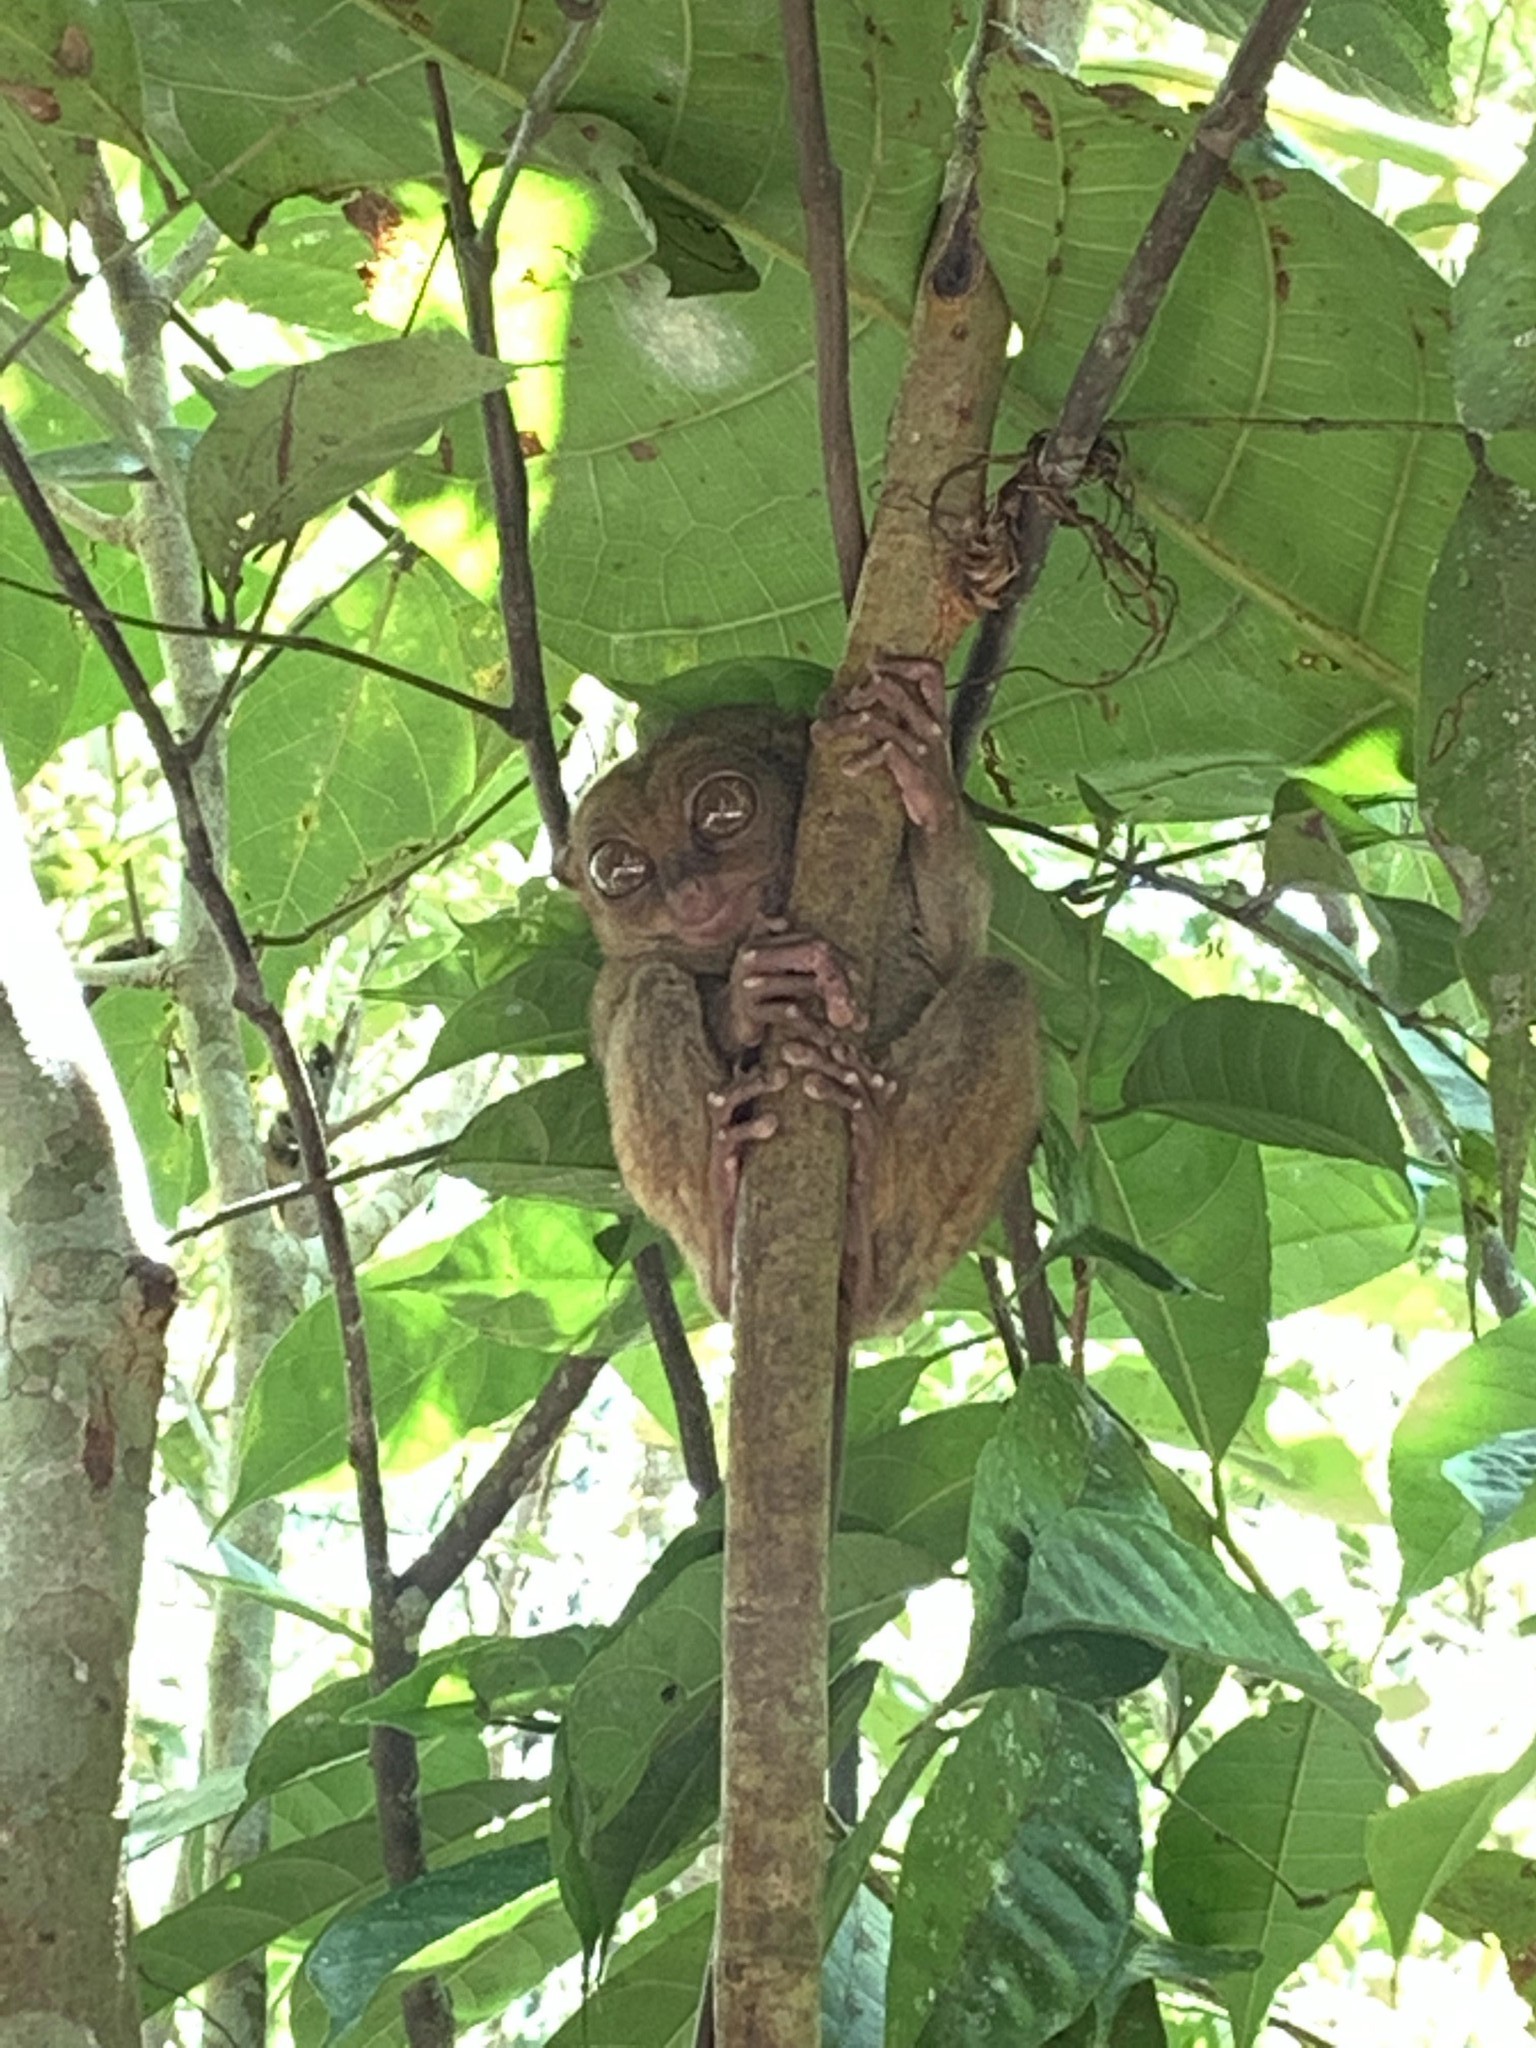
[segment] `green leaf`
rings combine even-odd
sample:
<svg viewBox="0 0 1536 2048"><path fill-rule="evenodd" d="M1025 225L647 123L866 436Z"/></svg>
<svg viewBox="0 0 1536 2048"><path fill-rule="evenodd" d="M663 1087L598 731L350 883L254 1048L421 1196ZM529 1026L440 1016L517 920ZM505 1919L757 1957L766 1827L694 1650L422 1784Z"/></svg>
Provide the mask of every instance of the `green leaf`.
<svg viewBox="0 0 1536 2048"><path fill-rule="evenodd" d="M1257 1147L1227 1133L1162 1117L1132 1115L1091 1129L1089 1159L1095 1210L1105 1225L1138 1244L1201 1291L1184 1297L1148 1287L1122 1267L1108 1266L1103 1273L1105 1288L1170 1390L1199 1445L1215 1456L1231 1444L1260 1382L1269 1348L1269 1237L1263 1180Z"/></svg>
<svg viewBox="0 0 1536 2048"><path fill-rule="evenodd" d="M252 1859L185 1906L138 1931L133 1945L143 2016L152 2017L211 1976L285 1936L316 1915L336 1909L384 1880L377 1817L372 1814ZM529 1803L529 1791L521 1784L500 1780L425 1795L421 1803L427 1851L472 1840L481 1827Z"/></svg>
<svg viewBox="0 0 1536 2048"><path fill-rule="evenodd" d="M1293 1007L1224 996L1188 1003L1165 1021L1143 1047L1125 1079L1125 1101L1129 1108L1160 1111L1266 1143L1290 1146L1404 1171L1403 1142L1382 1088L1363 1061L1331 1026Z"/></svg>
<svg viewBox="0 0 1536 2048"><path fill-rule="evenodd" d="M1366 97L1399 112L1446 121L1455 113L1455 101L1450 72L1451 33L1443 0L1382 0L1364 7L1355 0L1317 0L1287 51L1288 58L1340 92ZM1258 10L1254 0L1176 0L1173 11L1220 34L1239 38Z"/></svg>
<svg viewBox="0 0 1536 2048"><path fill-rule="evenodd" d="M719 1777L720 1607L723 1560L718 1554L685 1565L647 1602L630 1613L577 1677L557 1738L551 1841L563 1898L587 1945L606 1941L634 1881L698 1835L714 1817ZM936 1577L938 1567L925 1554L883 1537L844 1533L832 1545L830 1602L834 1669L870 1633L899 1611L905 1592Z"/></svg>
<svg viewBox="0 0 1536 2048"><path fill-rule="evenodd" d="M1461 969L1458 952L1459 930L1455 920L1435 905L1411 899L1367 895L1361 905L1380 938L1370 963L1371 980L1388 1003L1399 1012L1416 1011L1459 978Z"/></svg>
<svg viewBox="0 0 1536 2048"><path fill-rule="evenodd" d="M588 1019L599 963L595 942L587 933L565 945L546 947L452 1008L432 1048L425 1072L440 1072L488 1052L530 1056L586 1052L589 1041Z"/></svg>
<svg viewBox="0 0 1536 2048"><path fill-rule="evenodd" d="M137 1808L128 1821L124 1854L130 1861L142 1857L194 1830L228 1818L241 1808L245 1790L244 1770L231 1766L213 1770L191 1787L172 1791Z"/></svg>
<svg viewBox="0 0 1536 2048"><path fill-rule="evenodd" d="M559 1710L604 1633L592 1625L574 1625L526 1637L468 1637L423 1655L408 1675L350 1708L348 1720L386 1724L418 1733L439 1725L444 1713L459 1705L468 1724L480 1727L491 1721Z"/></svg>
<svg viewBox="0 0 1536 2048"><path fill-rule="evenodd" d="M1412 1254L1419 1232L1419 1208L1412 1185L1400 1174L1386 1168L1288 1150L1265 1148L1262 1158L1272 1246L1273 1313L1278 1317L1340 1297L1379 1274L1392 1270Z"/></svg>
<svg viewBox="0 0 1536 2048"><path fill-rule="evenodd" d="M886 1986L892 1938L892 1914L886 1903L862 1887L843 1916L822 1962L822 2048L885 2048Z"/></svg>
<svg viewBox="0 0 1536 2048"><path fill-rule="evenodd" d="M557 1364L557 1352L501 1343L456 1317L446 1304L421 1293L364 1285L363 1298L377 1418L392 1463L420 1464L452 1447L470 1427L484 1426L532 1399ZM260 1368L242 1423L236 1488L225 1519L254 1503L340 1473L346 1461L349 1418L335 1301L328 1297L312 1305L281 1336Z"/></svg>
<svg viewBox="0 0 1536 2048"><path fill-rule="evenodd" d="M232 587L244 558L275 542L294 539L308 521L397 464L437 431L455 407L506 385L513 367L478 355L461 336L447 331L416 334L345 350L274 373L253 386L220 386L218 410L192 455L187 475L187 513L201 558L221 588Z"/></svg>
<svg viewBox="0 0 1536 2048"><path fill-rule="evenodd" d="M1504 1771L1473 1776L1414 1795L1371 1819L1366 1844L1372 1883L1396 1954L1401 1956L1413 1932L1415 1920L1480 1845L1500 1812L1522 1792L1536 1772L1536 1746L1534 1742Z"/></svg>
<svg viewBox="0 0 1536 2048"><path fill-rule="evenodd" d="M1231 1580L1208 1552L1196 1549L1150 1518L1075 1506L1044 1524L1030 1554L1027 1580L1016 1616L1006 1630L1006 1646L1028 1653L1036 1640L1075 1631L1108 1631L1154 1645L1165 1653L1195 1654L1290 1684L1357 1728L1368 1731L1375 1719L1375 1708L1332 1675L1281 1607Z"/></svg>
<svg viewBox="0 0 1536 2048"><path fill-rule="evenodd" d="M942 1567L951 1566L964 1550L973 1479L986 1446L1006 1411L999 1404L979 1402L923 1416L849 1444L841 1497L842 1525L866 1528L922 1550Z"/></svg>
<svg viewBox="0 0 1536 2048"><path fill-rule="evenodd" d="M547 2048L670 2048L679 2035L687 2042L698 2006L713 1935L716 1891L708 1884L662 1906L651 1926L613 1951L602 1983L594 1988L577 2012L549 2037Z"/></svg>
<svg viewBox="0 0 1536 2048"><path fill-rule="evenodd" d="M30 121L72 136L98 138L132 148L139 144L144 111L137 53L129 9L123 0L98 0L86 9L73 0L8 0L0 21L0 78L5 81L6 95Z"/></svg>
<svg viewBox="0 0 1536 2048"><path fill-rule="evenodd" d="M332 1921L311 1949L304 1968L331 2015L331 2041L345 2039L390 1971L425 1947L547 1881L550 1873L548 1843L537 1840L486 1851L448 1868L432 1871Z"/></svg>
<svg viewBox="0 0 1536 2048"><path fill-rule="evenodd" d="M479 1112L446 1150L444 1164L496 1196L537 1196L582 1207L624 1212L631 1207L614 1161L601 1082L595 1068L585 1064L518 1090Z"/></svg>
<svg viewBox="0 0 1536 2048"><path fill-rule="evenodd" d="M1464 970L1489 1019L1488 1078L1498 1158L1504 1234L1512 1244L1517 1230L1520 1187L1536 1125L1536 1053L1530 1030L1536 1019L1536 808L1528 757L1536 741L1536 500L1484 469L1475 478L1434 572L1428 599L1421 704L1416 728L1420 796L1427 827L1457 886L1462 905Z"/></svg>
<svg viewBox="0 0 1536 2048"><path fill-rule="evenodd" d="M1115 413L1137 511L1156 531L1158 569L1178 591L1178 613L1155 661L1138 661L1143 629L1113 605L1084 601L1082 547L1063 535L1030 606L1028 669L1004 680L990 728L1002 771L1029 812L1074 816L1079 773L1119 807L1179 820L1267 810L1277 780L1364 730L1404 721L1416 691L1424 584L1469 472L1457 435L1380 427L1380 421L1452 423L1446 287L1394 231L1272 141L1240 150L1185 256ZM1037 67L995 63L985 86L981 231L1023 336L998 445L1016 448L1054 413L1196 119L1119 84L1098 95ZM1367 430L1319 435L1252 426L1254 419L1300 420L1317 413ZM1101 717L1079 683L1108 673ZM1336 345L1320 353L1315 336L1331 318Z"/></svg>
<svg viewBox="0 0 1536 2048"><path fill-rule="evenodd" d="M1529 1859L1512 1850L1477 1850L1433 1893L1427 1908L1453 1935L1474 1942L1487 1933L1495 1935L1512 1963L1536 1944L1536 1870Z"/></svg>
<svg viewBox="0 0 1536 2048"><path fill-rule="evenodd" d="M1528 1486L1514 1507L1506 1485L1492 1490L1488 1482L1507 1465L1500 1452L1518 1455L1536 1431L1536 1309L1529 1309L1493 1328L1422 1382L1400 1419L1393 1437L1389 1468L1393 1520L1404 1560L1400 1598L1411 1598L1472 1565L1488 1551L1536 1535L1536 1502Z"/></svg>
<svg viewBox="0 0 1536 2048"><path fill-rule="evenodd" d="M233 1544L220 1539L216 1546L228 1569L227 1576L182 1563L177 1567L188 1577L214 1595L225 1588L278 1612L287 1613L366 1648L370 1638L339 1616L324 1611L286 1589L278 1575L243 1553Z"/></svg>
<svg viewBox="0 0 1536 2048"><path fill-rule="evenodd" d="M157 1216L168 1223L176 1218L190 1194L200 1155L194 1132L182 1112L173 1084L169 1058L176 1012L171 997L157 990L110 989L100 992L92 1006L92 1021L112 1061L144 1160Z"/></svg>
<svg viewBox="0 0 1536 2048"><path fill-rule="evenodd" d="M1531 360L1530 335L1536 328L1536 157L1529 156L1505 186L1490 201L1481 214L1477 242L1453 291L1453 357L1459 413L1467 425L1483 434L1536 426L1536 364Z"/></svg>
<svg viewBox="0 0 1536 2048"><path fill-rule="evenodd" d="M655 263L666 274L672 299L723 293L755 291L761 283L760 275L731 234L719 223L634 167L623 174L655 232Z"/></svg>
<svg viewBox="0 0 1536 2048"><path fill-rule="evenodd" d="M1260 1950L1259 1965L1218 1980L1215 1987L1228 2008L1238 2048L1254 2040L1277 1988L1327 1939L1365 1881L1367 1827L1385 1799L1385 1772L1369 1748L1339 1720L1305 1703L1282 1702L1224 1735L1191 1766L1160 1826L1153 1864L1154 1888L1171 1932L1181 1940Z"/></svg>
<svg viewBox="0 0 1536 2048"><path fill-rule="evenodd" d="M450 829L476 782L473 723L462 711L399 682L314 653L283 652L241 693L230 726L230 839L233 890L248 923L258 934L293 936L322 921L334 930L338 906L411 869ZM387 629L393 657L464 689L468 686L453 613L463 594L436 566L418 559L409 569L376 569L348 590L325 637L367 648Z"/></svg>
<svg viewBox="0 0 1536 2048"><path fill-rule="evenodd" d="M1112 1731L1090 1710L1035 1693L995 1696L961 1734L914 1821L904 1857L892 1937L886 2041L897 2048L1036 2048L1081 2012L1113 1970L1129 1925L1142 1849L1135 1779Z"/></svg>

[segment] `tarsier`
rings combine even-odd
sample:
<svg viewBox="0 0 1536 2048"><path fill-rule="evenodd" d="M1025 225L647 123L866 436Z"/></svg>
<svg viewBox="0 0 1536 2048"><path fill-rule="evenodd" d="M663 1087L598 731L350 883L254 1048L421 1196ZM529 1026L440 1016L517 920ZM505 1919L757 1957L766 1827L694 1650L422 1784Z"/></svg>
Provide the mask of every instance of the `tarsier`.
<svg viewBox="0 0 1536 2048"><path fill-rule="evenodd" d="M1009 1165L1023 1158L1040 1119L1040 1065L1034 1007L1023 972L983 955L990 894L951 763L942 668L926 658L880 657L814 733L853 741L846 770L890 774L909 820L883 921L867 1015L857 1003L843 962L822 937L790 929L786 914L796 827L814 730L807 721L760 706L724 706L691 716L598 780L576 809L564 871L588 907L605 958L594 996L593 1027L621 1173L640 1207L676 1239L717 1311L729 1314L736 1196L746 1155L776 1131L774 1096L792 1084L848 1112L851 1150L843 1287L849 1335L899 1328L918 1312L991 1213Z"/></svg>

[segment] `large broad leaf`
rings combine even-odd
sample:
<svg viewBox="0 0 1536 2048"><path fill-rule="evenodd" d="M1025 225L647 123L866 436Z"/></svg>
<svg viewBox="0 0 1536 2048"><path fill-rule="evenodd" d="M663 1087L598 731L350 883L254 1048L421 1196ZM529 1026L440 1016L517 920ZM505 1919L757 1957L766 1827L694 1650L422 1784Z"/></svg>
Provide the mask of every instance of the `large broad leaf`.
<svg viewBox="0 0 1536 2048"><path fill-rule="evenodd" d="M1481 470L1470 487L1431 584L1425 635L1423 686L1416 736L1420 793L1426 824L1458 887L1463 911L1462 965L1489 1018L1488 1071L1506 1238L1513 1242L1523 1175L1536 1122L1536 1051L1530 1031L1536 1020L1536 778L1530 764L1536 741L1536 500L1490 471Z"/></svg>
<svg viewBox="0 0 1536 2048"><path fill-rule="evenodd" d="M1179 593L1168 645L1112 688L1087 692L1080 684L1124 669L1140 648L1140 630L1087 592L1078 537L1061 535L1021 639L1020 659L1047 673L1009 677L999 698L993 736L1024 802L1072 802L1077 772L1108 795L1180 817L1266 807L1281 772L1384 720L1403 721L1414 700L1426 578L1468 474L1456 436L1377 426L1383 420L1451 422L1445 286L1390 229L1268 142L1241 152L1201 224L1116 411L1137 504L1158 532L1158 565ZM983 236L1027 343L1014 372L1032 424L1053 414L1194 122L1123 87L1095 94L1047 71L1000 63L987 83L983 155ZM1255 416L1295 421L1314 415L1363 421L1361 433L1312 435L1251 424Z"/></svg>
<svg viewBox="0 0 1536 2048"><path fill-rule="evenodd" d="M1264 1149L1262 1160L1271 1232L1273 1311L1277 1318L1334 1299L1403 1262L1413 1249L1419 1230L1419 1207L1413 1190L1400 1173L1350 1160L1326 1159L1293 1151Z"/></svg>
<svg viewBox="0 0 1536 2048"><path fill-rule="evenodd" d="M1532 1744L1502 1772L1481 1774L1423 1792L1374 1817L1368 1830L1367 1847L1371 1877L1397 1955L1406 1948L1419 1912L1431 1905L1438 1890L1452 1879L1482 1842L1500 1812L1522 1792L1536 1772L1536 1744Z"/></svg>
<svg viewBox="0 0 1536 2048"><path fill-rule="evenodd" d="M144 2016L159 2012L212 1975L286 1935L319 1913L333 1910L381 1884L384 1876L376 1814L256 1857L193 1901L137 1933L133 1946ZM428 1852L452 1843L471 1844L479 1829L529 1803L529 1791L520 1784L502 1780L426 1794L421 1803Z"/></svg>
<svg viewBox="0 0 1536 2048"><path fill-rule="evenodd" d="M311 1949L304 1967L331 2015L331 2040L345 2039L386 1977L415 1953L545 1882L550 1874L548 1842L540 1839L490 1849L447 1868L431 1872L333 1920Z"/></svg>
<svg viewBox="0 0 1536 2048"><path fill-rule="evenodd" d="M1114 1735L1099 1717L1082 1707L1029 1692L995 1697L958 1740L914 1822L905 1852L892 1937L886 2040L892 2048L1037 2048L1082 2011L1115 1967L1128 1928L1141 1856L1136 1781Z"/></svg>
<svg viewBox="0 0 1536 2048"><path fill-rule="evenodd" d="M1385 1774L1370 1748L1338 1720L1307 1703L1281 1703L1230 1731L1192 1765L1160 1827L1153 1868L1155 1891L1172 1933L1183 1940L1259 1950L1263 1958L1255 1968L1218 1979L1216 1987L1228 2008L1239 2048L1253 2041L1276 1989L1333 1931L1365 1879L1367 1821L1385 1802Z"/></svg>
<svg viewBox="0 0 1536 2048"><path fill-rule="evenodd" d="M702 1886L661 1907L653 1924L613 1951L602 1981L584 2000L579 2010L549 2037L547 2048L669 2048L673 2041L690 2042L712 1942L716 1896L713 1886Z"/></svg>
<svg viewBox="0 0 1536 2048"><path fill-rule="evenodd" d="M1389 1466L1393 1519L1403 1557L1402 1597L1411 1597L1466 1569L1488 1551L1536 1534L1536 1310L1529 1308L1464 1349L1421 1384L1396 1427Z"/></svg>
<svg viewBox="0 0 1536 2048"><path fill-rule="evenodd" d="M650 1601L620 1624L609 1644L591 1659L575 1683L557 1741L552 1840L563 1897L586 1942L595 1945L609 1936L632 1882L705 1828L714 1814L719 1781L720 1611L723 1559L717 1554L683 1566ZM897 1612L907 1591L934 1578L938 1569L926 1554L879 1536L844 1533L832 1546L830 1604L835 1662Z"/></svg>
<svg viewBox="0 0 1536 2048"><path fill-rule="evenodd" d="M187 515L203 562L222 587L236 579L242 559L276 541L294 539L308 520L383 473L422 444L458 405L505 385L514 373L508 365L482 357L457 333L433 332L363 345L272 374L251 387L221 387L215 418L194 449L187 477Z"/></svg>
<svg viewBox="0 0 1536 2048"><path fill-rule="evenodd" d="M1127 1107L1164 1112L1266 1143L1290 1146L1403 1171L1402 1139L1379 1082L1343 1038L1320 1019L1287 1005L1219 995L1182 1006L1150 1037L1126 1076L1124 1091Z"/></svg>
<svg viewBox="0 0 1536 2048"><path fill-rule="evenodd" d="M0 81L4 82L4 97L17 111L42 128L56 127L64 134L102 139L130 147L139 146L143 116L142 87L129 7L121 0L95 0L87 7L74 0L8 0L0 21Z"/></svg>
<svg viewBox="0 0 1536 2048"><path fill-rule="evenodd" d="M1536 368L1529 339L1536 326L1536 158L1529 158L1482 212L1477 243L1453 292L1453 354L1458 405L1467 425L1487 435L1508 428L1536 428Z"/></svg>
<svg viewBox="0 0 1536 2048"><path fill-rule="evenodd" d="M843 1526L867 1528L919 1548L943 1566L951 1566L964 1550L972 1486L980 1459L1006 1411L999 1405L980 1402L924 1416L849 1444L841 1495Z"/></svg>
<svg viewBox="0 0 1536 2048"><path fill-rule="evenodd" d="M1269 1270L1268 1217L1257 1147L1226 1133L1153 1116L1137 1115L1096 1127L1091 1136L1090 1169L1096 1212L1109 1227L1143 1247L1202 1291L1185 1297L1147 1286L1120 1267L1107 1267L1102 1276L1107 1290L1179 1404L1200 1446L1218 1456L1232 1440L1254 1395L1268 1354Z"/></svg>
<svg viewBox="0 0 1536 2048"><path fill-rule="evenodd" d="M1015 1617L988 1665L986 1676L1004 1675L1010 1651L1032 1660L1055 1640L1079 1632L1137 1638L1164 1653L1194 1655L1284 1681L1365 1731L1376 1718L1372 1705L1338 1681L1301 1636L1283 1608L1231 1580L1209 1552L1195 1548L1150 1518L1075 1506L1047 1522L1035 1542Z"/></svg>
<svg viewBox="0 0 1536 2048"><path fill-rule="evenodd" d="M614 1159L601 1081L595 1068L585 1064L507 1095L478 1113L449 1147L443 1163L496 1196L538 1196L583 1207L624 1212L631 1208Z"/></svg>
<svg viewBox="0 0 1536 2048"><path fill-rule="evenodd" d="M394 680L315 653L284 652L257 676L240 698L230 726L231 856L235 893L249 926L262 938L287 942L274 957L284 962L303 957L298 945L321 920L331 933L349 899L373 904L380 884L408 874L450 827L476 782L474 722L463 710ZM436 565L419 560L408 569L376 570L344 595L323 637L371 648L387 629L393 659L474 694L457 625L464 594Z"/></svg>

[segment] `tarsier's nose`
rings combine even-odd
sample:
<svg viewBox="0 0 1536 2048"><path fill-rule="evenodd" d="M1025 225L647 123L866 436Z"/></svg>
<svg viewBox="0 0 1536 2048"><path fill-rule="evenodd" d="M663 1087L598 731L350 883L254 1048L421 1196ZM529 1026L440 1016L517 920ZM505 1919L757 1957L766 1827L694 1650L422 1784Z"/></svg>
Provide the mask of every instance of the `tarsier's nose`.
<svg viewBox="0 0 1536 2048"><path fill-rule="evenodd" d="M706 922L719 907L718 893L709 878L693 874L680 876L667 882L665 889L667 903L678 923L685 926Z"/></svg>

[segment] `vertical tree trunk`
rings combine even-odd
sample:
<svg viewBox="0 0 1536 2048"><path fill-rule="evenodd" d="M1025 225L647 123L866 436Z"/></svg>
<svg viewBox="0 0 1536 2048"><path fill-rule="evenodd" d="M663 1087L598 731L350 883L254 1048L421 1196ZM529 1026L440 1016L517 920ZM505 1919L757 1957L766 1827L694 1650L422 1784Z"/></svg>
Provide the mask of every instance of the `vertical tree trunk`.
<svg viewBox="0 0 1536 2048"><path fill-rule="evenodd" d="M125 1209L125 1181L142 1226L149 1210L126 1113L59 942L31 880L3 756L0 760L0 1230L0 1666L0 2038L132 2048L138 2039L137 1999L126 1957L122 1909L120 1804L129 1657L136 1619L166 1328L176 1298L173 1273L141 1252Z"/></svg>

